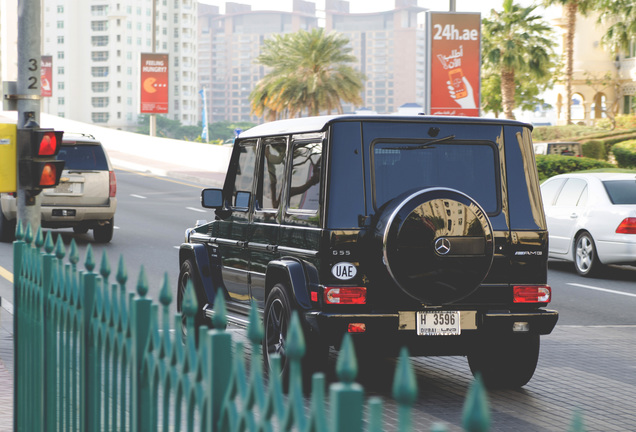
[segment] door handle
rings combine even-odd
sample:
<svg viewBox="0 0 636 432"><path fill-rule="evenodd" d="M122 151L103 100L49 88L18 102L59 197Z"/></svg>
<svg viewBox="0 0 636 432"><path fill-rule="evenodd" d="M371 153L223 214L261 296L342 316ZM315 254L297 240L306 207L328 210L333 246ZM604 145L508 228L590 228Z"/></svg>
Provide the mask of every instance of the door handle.
<svg viewBox="0 0 636 432"><path fill-rule="evenodd" d="M570 218L574 219L578 218L578 214L576 213L572 213L570 216Z"/></svg>

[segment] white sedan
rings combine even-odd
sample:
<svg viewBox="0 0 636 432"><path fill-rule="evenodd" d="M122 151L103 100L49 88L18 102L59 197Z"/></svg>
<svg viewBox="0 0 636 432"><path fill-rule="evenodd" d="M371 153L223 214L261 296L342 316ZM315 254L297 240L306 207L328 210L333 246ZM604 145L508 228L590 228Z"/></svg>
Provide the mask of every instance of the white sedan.
<svg viewBox="0 0 636 432"><path fill-rule="evenodd" d="M636 174L618 173L583 173L579 174L564 174L555 176L542 183L541 189L549 236L549 257L573 262L578 273L583 276L598 274L605 264L625 264L636 265Z"/></svg>

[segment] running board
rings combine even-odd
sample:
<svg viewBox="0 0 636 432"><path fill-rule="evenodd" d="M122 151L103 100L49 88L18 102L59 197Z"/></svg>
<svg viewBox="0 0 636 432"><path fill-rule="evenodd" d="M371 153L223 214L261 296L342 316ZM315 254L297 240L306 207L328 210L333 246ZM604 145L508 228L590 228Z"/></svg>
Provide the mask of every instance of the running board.
<svg viewBox="0 0 636 432"><path fill-rule="evenodd" d="M246 329L249 323L249 319L241 315L235 315L231 313L226 313L226 318L228 323ZM213 309L208 309L204 307L205 316L212 319L215 313Z"/></svg>

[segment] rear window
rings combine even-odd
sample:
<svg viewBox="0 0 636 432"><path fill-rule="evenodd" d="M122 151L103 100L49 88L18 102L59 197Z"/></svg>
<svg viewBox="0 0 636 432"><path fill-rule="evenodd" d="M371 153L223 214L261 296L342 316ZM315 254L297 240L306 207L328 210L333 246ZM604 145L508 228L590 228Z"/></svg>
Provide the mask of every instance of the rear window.
<svg viewBox="0 0 636 432"><path fill-rule="evenodd" d="M391 199L408 190L419 188L444 187L455 189L467 194L479 203L489 215L499 213L499 192L497 170L497 153L492 142L468 142L434 143L427 145L426 141L406 140L395 141L383 140L374 142L372 149L373 166L374 204L376 210Z"/></svg>
<svg viewBox="0 0 636 432"><path fill-rule="evenodd" d="M611 181L604 181L603 183L606 189L610 199L613 204L636 204L636 180L615 180Z"/></svg>
<svg viewBox="0 0 636 432"><path fill-rule="evenodd" d="M65 145L61 146L60 150L57 156L57 160L65 160L65 170L76 170L87 171L108 170L108 164L102 147L98 145L81 144L77 144Z"/></svg>

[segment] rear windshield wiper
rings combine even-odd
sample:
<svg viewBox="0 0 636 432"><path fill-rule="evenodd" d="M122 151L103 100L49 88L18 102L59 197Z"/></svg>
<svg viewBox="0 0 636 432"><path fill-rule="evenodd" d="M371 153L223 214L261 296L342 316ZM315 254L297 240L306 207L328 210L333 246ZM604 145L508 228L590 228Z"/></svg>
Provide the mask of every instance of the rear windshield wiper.
<svg viewBox="0 0 636 432"><path fill-rule="evenodd" d="M392 147L392 149L403 150L408 150L423 149L428 147L434 144L441 142L452 140L455 138L455 135L450 135L445 137L433 140L419 145L400 147Z"/></svg>

